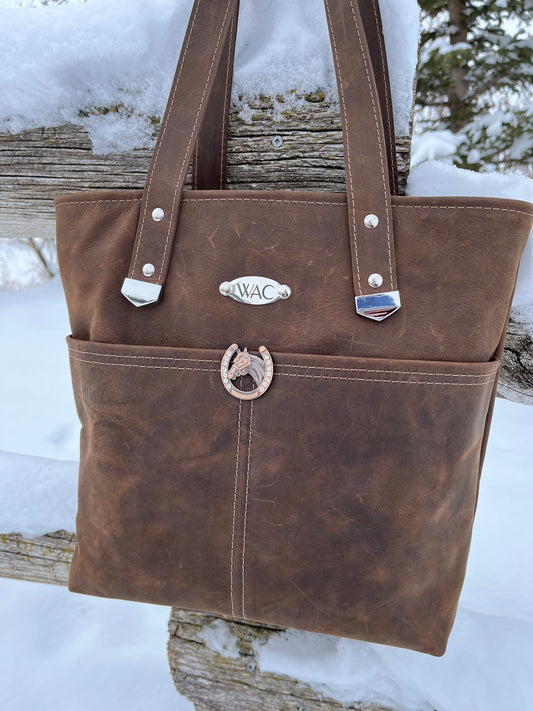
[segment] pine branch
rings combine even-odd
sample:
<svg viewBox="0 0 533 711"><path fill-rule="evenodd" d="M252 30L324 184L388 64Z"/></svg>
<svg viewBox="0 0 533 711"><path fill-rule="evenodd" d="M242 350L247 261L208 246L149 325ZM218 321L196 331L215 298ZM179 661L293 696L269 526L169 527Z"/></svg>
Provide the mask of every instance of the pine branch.
<svg viewBox="0 0 533 711"><path fill-rule="evenodd" d="M508 76L509 73L507 68L502 68L501 70L497 71L480 84L474 87L471 87L465 97L465 101L474 102L482 95L497 87L501 80Z"/></svg>

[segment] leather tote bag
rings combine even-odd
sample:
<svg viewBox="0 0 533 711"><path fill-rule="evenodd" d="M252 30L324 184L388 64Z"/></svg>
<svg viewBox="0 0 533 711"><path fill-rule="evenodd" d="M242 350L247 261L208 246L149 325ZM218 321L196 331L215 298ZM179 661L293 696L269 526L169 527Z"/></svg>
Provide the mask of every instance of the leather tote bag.
<svg viewBox="0 0 533 711"><path fill-rule="evenodd" d="M68 341L74 394L82 427L76 548L70 570L70 591L161 604L443 654L454 618L463 580L508 317L520 259L533 219L533 205L515 200L454 197L417 198L397 195L390 102L376 2L325 0L341 108L347 192L223 190L225 140L237 12L237 0L196 0L144 190L110 190L68 195L56 199L58 253L72 331ZM194 189L183 190L190 163L194 163Z"/></svg>

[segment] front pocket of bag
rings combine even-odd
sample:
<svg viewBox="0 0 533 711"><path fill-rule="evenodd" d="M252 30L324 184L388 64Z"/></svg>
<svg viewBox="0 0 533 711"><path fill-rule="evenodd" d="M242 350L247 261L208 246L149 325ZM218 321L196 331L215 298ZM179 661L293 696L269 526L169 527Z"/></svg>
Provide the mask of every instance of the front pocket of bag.
<svg viewBox="0 0 533 711"><path fill-rule="evenodd" d="M273 353L274 375L270 388L257 400L241 401L228 394L220 378L221 351L92 343L68 338L75 397L82 426L77 530L78 542L71 568L68 588L78 592L179 606L438 653L445 649L464 575L477 494L480 450L498 363L448 363Z"/></svg>
<svg viewBox="0 0 533 711"><path fill-rule="evenodd" d="M272 623L411 648L437 654L443 653L453 621L464 576L477 495L481 445L498 362L478 364L286 355L274 355L275 375L270 390L251 405L244 549L242 558L243 616Z"/></svg>
<svg viewBox="0 0 533 711"><path fill-rule="evenodd" d="M185 349L138 347L68 340L75 399L82 427L77 524L78 543L70 570L69 589L77 592L228 613L235 471L238 401L228 396L220 382L220 352Z"/></svg>

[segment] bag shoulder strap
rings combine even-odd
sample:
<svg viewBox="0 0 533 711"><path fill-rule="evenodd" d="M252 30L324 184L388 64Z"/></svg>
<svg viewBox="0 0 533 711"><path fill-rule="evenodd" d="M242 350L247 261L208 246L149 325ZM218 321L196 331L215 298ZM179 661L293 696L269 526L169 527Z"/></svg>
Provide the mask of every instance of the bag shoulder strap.
<svg viewBox="0 0 533 711"><path fill-rule="evenodd" d="M192 184L194 189L207 190L224 189L226 184L226 167L227 145L233 71L238 20L239 0L236 0L236 7L225 44L204 120L195 149L192 165Z"/></svg>
<svg viewBox="0 0 533 711"><path fill-rule="evenodd" d="M347 215L356 306L357 313L380 321L400 307L397 286L390 185L385 136L374 75L359 8L352 0L324 0L340 98L346 172ZM141 204L141 211L128 274L121 291L137 307L158 301L168 272L186 174L192 158L238 0L195 0L171 92L150 166Z"/></svg>
<svg viewBox="0 0 533 711"><path fill-rule="evenodd" d="M195 150L192 166L193 188L203 190L223 189L226 184L226 157L234 56L238 19L238 1L237 6L214 85L205 118ZM392 103L387 60L378 0L356 0L359 7L370 53L382 115L392 194L398 194L398 178Z"/></svg>

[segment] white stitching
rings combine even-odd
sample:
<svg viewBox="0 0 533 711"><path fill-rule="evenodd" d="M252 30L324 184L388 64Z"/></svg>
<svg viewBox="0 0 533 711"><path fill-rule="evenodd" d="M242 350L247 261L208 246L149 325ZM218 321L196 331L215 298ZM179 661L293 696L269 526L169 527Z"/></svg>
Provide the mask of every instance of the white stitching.
<svg viewBox="0 0 533 711"><path fill-rule="evenodd" d="M175 357L153 356L131 355L104 353L93 352L78 350L73 347L69 347L71 353L82 355L92 355L107 358L115 358L153 360L176 361L187 361L209 363L218 363L221 361L214 359L204 359L180 357L182 358Z"/></svg>
<svg viewBox="0 0 533 711"><path fill-rule="evenodd" d="M249 198L237 197L211 198L189 197L187 198L183 198L183 202L215 202L219 201L240 202L256 202L279 203L311 204L318 205L332 205L344 207L347 201L343 200L338 202L330 201L323 201L279 199L269 198Z"/></svg>
<svg viewBox="0 0 533 711"><path fill-rule="evenodd" d="M390 95L390 91L389 82L385 79L388 76L387 65L383 43L383 39L382 32L380 32L380 24L376 0L371 0L376 23L379 48L382 68L384 79L383 83L385 94L385 104L387 119L389 130L389 144L391 161L394 161L396 149L393 139L394 131L394 126L390 110L392 103ZM394 180L395 188L397 185L397 175L395 175Z"/></svg>
<svg viewBox="0 0 533 711"><path fill-rule="evenodd" d="M246 198L241 197L229 198L221 198L211 197L205 198L192 196L183 198L182 202L205 202L228 201L259 202L291 203L302 204L325 205L332 205L342 207L346 206L346 199L340 199L339 201L309 200L301 200L279 199L254 197ZM56 207L63 205L86 204L117 203L120 202L141 202L142 198L107 200L95 200L90 198L86 200L76 201L68 201L56 203Z"/></svg>
<svg viewBox="0 0 533 711"><path fill-rule="evenodd" d="M343 200L337 202L327 201L287 200L282 199L252 198L211 198L190 197L183 198L183 202L205 202L228 201L261 202L288 203L322 205L344 207L347 201ZM464 206L452 205L448 206L428 205L410 205L392 204L393 210L397 208L408 209L441 209L452 210L456 209L469 210L478 210L504 212L519 214L529 217L533 217L533 211L529 212L508 208L473 206L466 205ZM78 201L68 201L56 203L54 207L59 207L65 205L84 205L108 203L133 202L141 202L142 198L123 198L114 200L96 200L90 199Z"/></svg>
<svg viewBox="0 0 533 711"><path fill-rule="evenodd" d="M285 373L276 372L276 375L280 376L304 378L341 380L352 381L383 382L410 384L449 385L483 385L494 382L495 378L486 382L476 383L458 383L450 382L399 380L372 378L362 378L305 374ZM140 368L145 369L158 369L190 371L217 373L219 369L197 368L192 367L170 366L143 365L135 363L113 363L104 361L88 360L78 358L70 353L70 359L85 363L107 366ZM454 377L482 377L480 376L451 376ZM434 374L441 377L445 377L447 374ZM428 376L434 376L430 373L427 373Z"/></svg>
<svg viewBox="0 0 533 711"><path fill-rule="evenodd" d="M304 200L277 199L269 198L243 198L239 197L231 198L221 198L211 197L207 198L195 197L184 197L182 202L215 202L219 201L240 202L269 202L278 203L301 204L326 205L330 205L342 207L346 206L346 201L342 199L338 201ZM63 205L94 204L128 202L141 202L143 198L135 198L131 199L101 200L90 199L79 201L72 201L57 203L56 207Z"/></svg>
<svg viewBox="0 0 533 711"><path fill-rule="evenodd" d="M250 414L249 431L248 446L247 463L246 482L245 505L243 524L243 536L242 559L242 619L247 619L245 613L245 560L246 538L247 517L250 471L251 454L253 423L253 400L250 403Z"/></svg>
<svg viewBox="0 0 533 711"><path fill-rule="evenodd" d="M334 367L320 366L301 365L281 363L277 363L275 368L286 367L329 371L354 372L370 372L388 374L424 375L426 376L443 377L470 377L475 378L488 377L492 375L492 373L488 373L479 375L471 374L447 373L416 371L389 370L385 369L359 368Z"/></svg>
<svg viewBox="0 0 533 711"><path fill-rule="evenodd" d="M387 241L390 279L391 289L395 288L392 267L391 247L390 236L390 214L389 197L386 180L383 156L383 148L381 138L376 105L369 70L364 51L360 30L352 0L350 0L350 4L360 46L368 84L375 121L383 184L387 229Z"/></svg>
<svg viewBox="0 0 533 711"><path fill-rule="evenodd" d="M210 68L203 91L200 103L182 164L174 192L168 229L162 257L158 280L161 280L163 273L168 245L172 228L173 218L176 206L176 202L182 179L183 173L186 167L186 162L187 156L199 118L201 112L203 107L209 82L212 74L216 56L231 2L231 0L228 0L227 6L213 55Z"/></svg>
<svg viewBox="0 0 533 711"><path fill-rule="evenodd" d="M343 87L343 83L338 56L336 42L331 19L328 0L325 0L325 4L331 35L335 58L335 62L339 78L339 92L344 118L344 130L346 134L346 146L348 173L347 180L351 198L352 212L352 223L354 250L354 255L356 266L357 287L360 294L362 291L358 255L356 227L355 200L353 190L353 179L351 167L349 132Z"/></svg>
<svg viewBox="0 0 533 711"><path fill-rule="evenodd" d="M235 532L236 511L237 491L239 464L240 438L241 430L241 422L242 400L239 400L238 419L237 441L236 450L235 480L234 487L233 517L231 546L230 563L230 592L232 617L235 617L233 583L234 571L234 554Z"/></svg>
<svg viewBox="0 0 533 711"><path fill-rule="evenodd" d="M200 140L198 139L196 143L194 158L195 162L194 175L194 189L197 190L198 188L198 162L199 148Z"/></svg>
<svg viewBox="0 0 533 711"><path fill-rule="evenodd" d="M504 212L509 212L529 216L533 216L533 212L528 212L507 208L486 207L480 206L460 206L456 205L452 206L424 205L399 205L393 205L397 208L412 209L457 209L484 210Z"/></svg>
<svg viewBox="0 0 533 711"><path fill-rule="evenodd" d="M430 377L471 378L490 378L494 373L479 374L436 372L395 370L372 368L352 368L328 366L318 366L277 363L275 373L279 375L291 375L279 372L279 368L294 368L306 370L335 371L343 373L377 373L395 375L418 375ZM191 370L200 370L204 372L218 372L218 369L197 369L189 367L159 366L148 366L135 363L127 364L104 361L87 360L75 357L79 355L92 355L107 358L139 359L146 360L203 363L220 363L214 359L184 358L175 358L160 356L139 356L115 354L107 354L70 349L70 357L81 362L109 365L119 365L144 368L150 367L157 368ZM306 377L328 377L326 376L310 376Z"/></svg>
<svg viewBox="0 0 533 711"><path fill-rule="evenodd" d="M162 132L158 141L158 146L150 172L146 193L145 205L137 244L131 274L134 272L142 238L144 226L149 199L152 182L164 137L180 79L185 59L188 49L194 26L200 5L198 2L194 16L190 25L189 31L181 59L176 82L173 89L169 110L165 118L164 123L161 129Z"/></svg>
<svg viewBox="0 0 533 711"><path fill-rule="evenodd" d="M471 383L463 383L436 381L401 380L399 380L381 378L368 378L346 377L334 376L288 373L278 373L275 375L280 376L302 378L339 380L350 381L375 382L409 384L438 385L453 386L480 386L487 385L494 382L495 378L483 382Z"/></svg>
<svg viewBox="0 0 533 711"><path fill-rule="evenodd" d="M229 116L228 94L229 84L231 76L230 70L231 66L231 61L233 50L233 30L235 22L235 15L231 22L227 64L226 69L226 78L222 122L221 144L220 157L220 175L219 186L221 190L224 188L223 178L224 174L225 144L226 113ZM231 103L231 94L229 100Z"/></svg>
<svg viewBox="0 0 533 711"><path fill-rule="evenodd" d="M79 201L70 201L56 202L54 207L58 207L64 205L92 204L112 203L133 202L141 202L142 198L126 198L102 200L96 200L89 198L88 199Z"/></svg>
<svg viewBox="0 0 533 711"><path fill-rule="evenodd" d="M145 365L134 363L113 363L105 361L87 360L75 357L74 355L70 354L70 359L85 363L101 365L105 366L126 367L148 369L161 369L174 370L193 371L215 373L220 372L216 369L173 366L167 366Z"/></svg>

